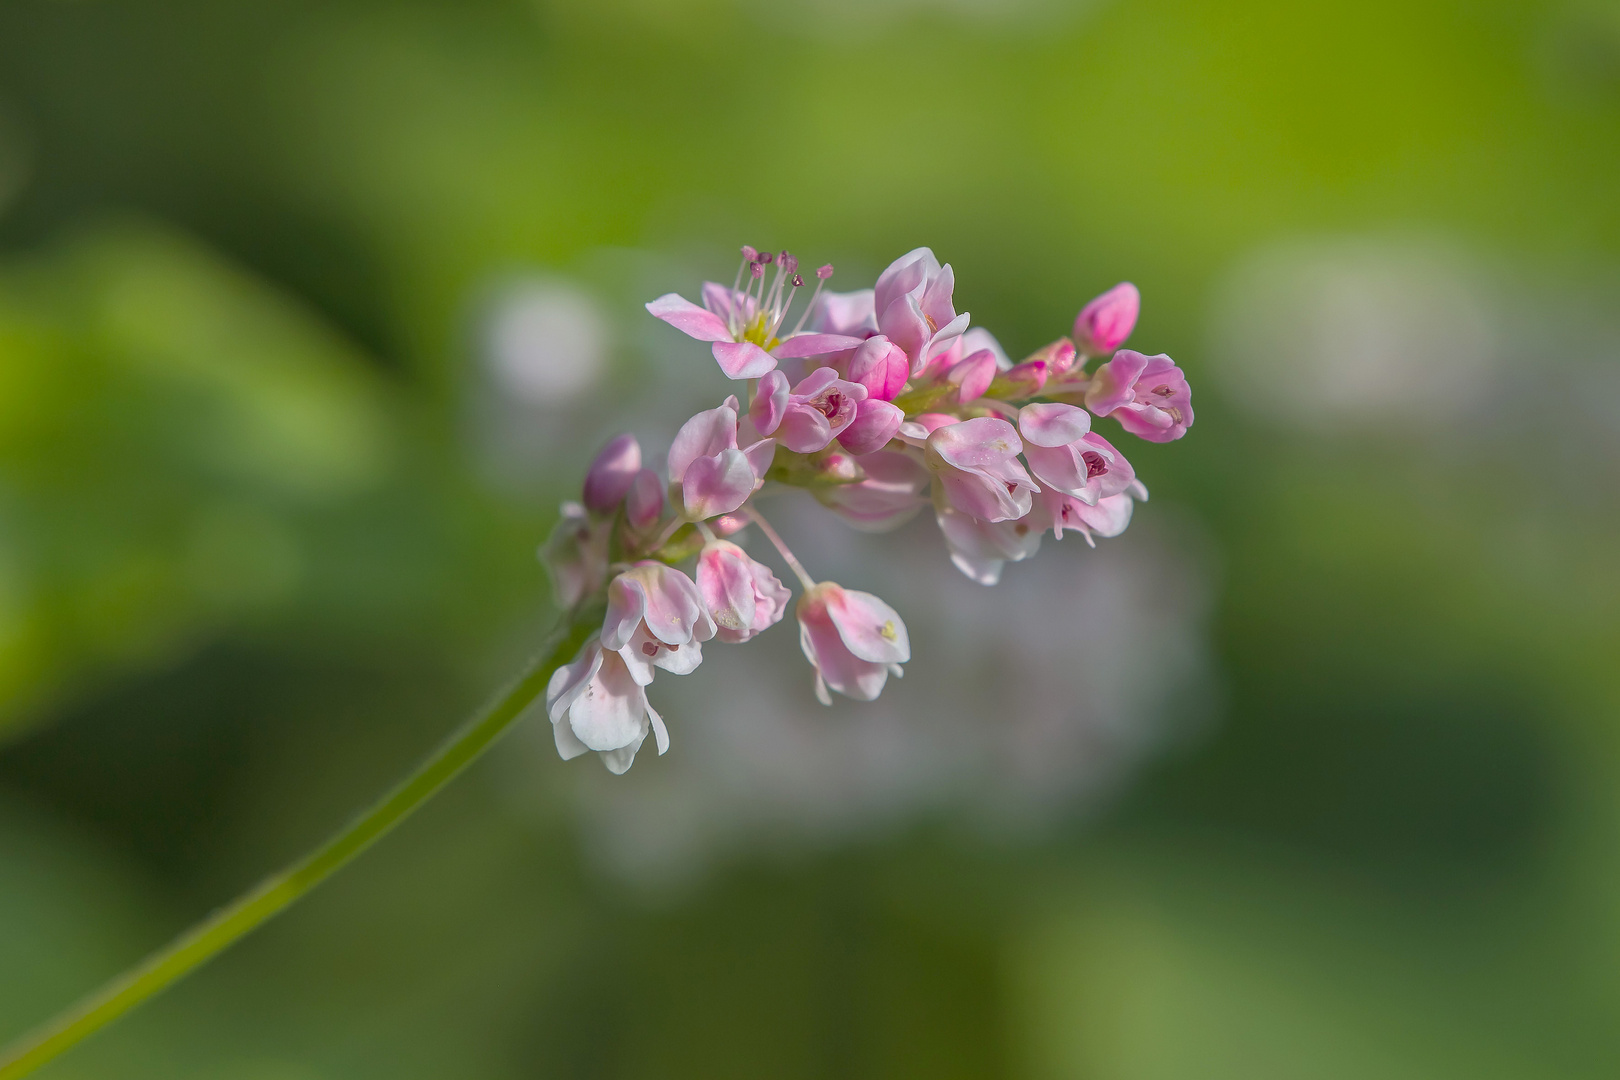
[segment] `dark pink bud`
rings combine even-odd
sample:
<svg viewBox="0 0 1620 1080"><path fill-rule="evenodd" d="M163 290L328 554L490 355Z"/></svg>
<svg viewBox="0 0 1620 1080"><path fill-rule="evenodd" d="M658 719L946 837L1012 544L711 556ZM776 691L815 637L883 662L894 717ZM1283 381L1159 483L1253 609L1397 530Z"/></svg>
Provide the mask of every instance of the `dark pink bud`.
<svg viewBox="0 0 1620 1080"><path fill-rule="evenodd" d="M1074 342L1067 338L1062 338L1038 350L1030 356L1030 361L1044 361L1047 366L1048 376L1060 377L1074 368L1077 360L1077 352Z"/></svg>
<svg viewBox="0 0 1620 1080"><path fill-rule="evenodd" d="M834 271L832 264L826 264L817 269L816 273L817 279L823 281L831 277Z"/></svg>
<svg viewBox="0 0 1620 1080"><path fill-rule="evenodd" d="M1137 319L1140 305L1140 294L1133 284L1124 282L1095 298L1082 309L1075 322L1073 338L1080 351L1090 355L1107 355L1118 349L1130 335Z"/></svg>
<svg viewBox="0 0 1620 1080"><path fill-rule="evenodd" d="M1045 360L1030 360L1015 366L1006 372L1002 376L1010 386L1011 394L1018 397L1032 397L1040 393L1046 383L1048 375L1048 366Z"/></svg>
<svg viewBox="0 0 1620 1080"><path fill-rule="evenodd" d="M635 436L628 434L622 434L609 441L590 466L584 483L583 501L590 510L600 514L609 513L624 499L641 467L641 450Z"/></svg>

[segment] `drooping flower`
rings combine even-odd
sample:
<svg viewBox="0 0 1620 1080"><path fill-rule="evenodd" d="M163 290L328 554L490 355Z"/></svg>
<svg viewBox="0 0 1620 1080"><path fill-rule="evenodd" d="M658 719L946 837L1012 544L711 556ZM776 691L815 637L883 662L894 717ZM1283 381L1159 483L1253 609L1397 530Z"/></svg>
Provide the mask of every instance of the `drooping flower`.
<svg viewBox="0 0 1620 1080"><path fill-rule="evenodd" d="M813 453L823 449L856 419L859 403L868 396L865 386L841 379L832 367L817 369L790 390L786 388L786 375L774 370L762 379L750 411L750 419L761 434L774 436L785 448L798 453Z"/></svg>
<svg viewBox="0 0 1620 1080"><path fill-rule="evenodd" d="M1024 447L1011 423L997 417L980 417L940 427L927 436L925 461L940 484L945 501L954 508L980 521L995 522L1018 519L1029 513L1032 495L1038 488L1017 458Z"/></svg>
<svg viewBox="0 0 1620 1080"><path fill-rule="evenodd" d="M898 527L911 519L928 502L925 495L931 480L931 474L914 451L881 450L857 457L856 462L864 475L860 481L814 489L816 498L858 530L868 532L886 532Z"/></svg>
<svg viewBox="0 0 1620 1080"><path fill-rule="evenodd" d="M1090 430L1090 416L1082 409L1061 403L1039 403L1026 406L1019 412L1019 428L1024 438L1024 454L1035 477L1043 486L1061 491L1093 506L1101 499L1126 491L1134 479L1134 470L1121 454L1103 438Z"/></svg>
<svg viewBox="0 0 1620 1080"><path fill-rule="evenodd" d="M696 584L682 572L663 563L645 559L619 575L608 585L608 607L601 634L602 646L621 655L635 680L643 686L652 682L654 666L675 674L688 674L699 666L702 656L701 643L715 636L716 628Z"/></svg>
<svg viewBox="0 0 1620 1080"><path fill-rule="evenodd" d="M669 736L663 720L647 700L644 685L636 680L620 653L604 649L600 641L595 638L585 646L573 662L556 670L549 680L546 698L547 710L553 726L555 743L561 757L567 761L588 751L598 751L606 767L615 774L624 774L630 767L649 730L654 733L660 756L669 748Z"/></svg>
<svg viewBox="0 0 1620 1080"><path fill-rule="evenodd" d="M1129 337L1135 325L1140 310L1140 293L1133 284L1125 281L1088 302L1077 316L1073 330L1073 340L1079 351L1089 356L1102 356L1113 352Z"/></svg>
<svg viewBox="0 0 1620 1080"><path fill-rule="evenodd" d="M775 441L767 437L739 450L737 438L737 400L732 396L719 407L696 414L683 425L672 444L668 456L668 471L671 484L679 485L686 517L690 520L701 520L736 510L761 483L775 453Z"/></svg>
<svg viewBox="0 0 1620 1080"><path fill-rule="evenodd" d="M1090 547L1095 547L1095 537L1111 538L1122 534L1130 523L1135 500L1147 501L1147 489L1137 480L1124 492L1102 498L1093 506L1054 489L1047 489L1037 496L1031 518L1039 517L1042 528L1051 528L1056 539L1061 539L1065 530L1076 531L1082 534Z"/></svg>
<svg viewBox="0 0 1620 1080"><path fill-rule="evenodd" d="M732 379L756 379L774 369L780 359L813 356L852 349L860 344L860 337L802 331L802 325L818 300L814 296L793 331L782 330L797 291L804 284L796 258L786 251L776 255L745 248L743 262L732 288L706 281L702 288L703 307L686 300L675 293L666 294L645 305L651 314L698 340L712 342L712 353L724 373ZM830 265L817 270L817 290L833 271ZM775 262L774 280L767 286L765 268Z"/></svg>
<svg viewBox="0 0 1620 1080"><path fill-rule="evenodd" d="M949 264L942 266L929 248L920 247L895 260L879 277L874 288L874 306L879 331L909 355L912 375L920 374L930 359L966 330L970 319L967 313L956 314L953 304L954 274Z"/></svg>
<svg viewBox="0 0 1620 1080"><path fill-rule="evenodd" d="M585 596L598 591L607 580L608 557L611 523L593 519L580 503L566 502L561 506L561 516L538 553L550 579L553 599L557 606L564 609L571 608Z"/></svg>
<svg viewBox="0 0 1620 1080"><path fill-rule="evenodd" d="M621 434L608 442L593 461L587 472L583 487L583 502L588 509L599 514L610 513L624 500L641 468L641 450L638 442L632 434Z"/></svg>
<svg viewBox="0 0 1620 1080"><path fill-rule="evenodd" d="M975 519L948 506L936 507L936 521L946 542L952 562L964 575L981 584L993 585L999 582L1004 564L1028 559L1038 551L1044 527L1034 522L1035 510L1021 518L991 523ZM1044 492L1034 497L1038 500L1044 496Z"/></svg>
<svg viewBox="0 0 1620 1080"><path fill-rule="evenodd" d="M714 540L705 544L699 556L696 571L697 586L707 610L717 627L716 637L727 644L745 642L782 619L790 592L765 565L753 559L740 546L725 540Z"/></svg>
<svg viewBox="0 0 1620 1080"><path fill-rule="evenodd" d="M1093 374L1085 396L1086 406L1099 416L1114 416L1127 431L1151 442L1163 443L1180 439L1193 423L1194 416L1190 401L1190 388L1183 372L1166 354L1148 356L1129 350L1121 350Z"/></svg>
<svg viewBox="0 0 1620 1080"><path fill-rule="evenodd" d="M890 674L900 677L903 673L900 665L910 660L909 638L903 621L894 609L870 593L845 589L833 582L823 582L805 590L796 607L802 651L816 670L815 684L816 696L825 705L831 705L830 689L856 700L869 701L878 698Z"/></svg>

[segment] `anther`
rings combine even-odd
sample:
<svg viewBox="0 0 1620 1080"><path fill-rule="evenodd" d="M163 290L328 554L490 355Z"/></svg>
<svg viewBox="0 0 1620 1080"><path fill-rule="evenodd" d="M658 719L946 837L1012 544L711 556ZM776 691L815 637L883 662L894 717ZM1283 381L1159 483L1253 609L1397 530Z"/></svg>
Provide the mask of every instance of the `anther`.
<svg viewBox="0 0 1620 1080"><path fill-rule="evenodd" d="M761 279L764 275L763 265L757 261L751 264L750 273L752 278L757 279Z"/></svg>
<svg viewBox="0 0 1620 1080"><path fill-rule="evenodd" d="M816 272L817 279L823 281L831 277L834 271L832 264L828 264L821 266Z"/></svg>
<svg viewBox="0 0 1620 1080"><path fill-rule="evenodd" d="M756 249L749 245L743 245L741 249L741 253L744 259L751 262L757 259L759 253Z"/></svg>
<svg viewBox="0 0 1620 1080"><path fill-rule="evenodd" d="M794 288L802 287L804 283L802 276L795 273L792 278L791 282Z"/></svg>
<svg viewBox="0 0 1620 1080"><path fill-rule="evenodd" d="M762 265L769 265L773 262L775 257L773 253L769 252L760 252L757 257L757 264Z"/></svg>
<svg viewBox="0 0 1620 1080"><path fill-rule="evenodd" d="M780 254L779 260L781 265L785 272L790 273L796 271L798 263L796 257L792 256L790 252L784 251Z"/></svg>

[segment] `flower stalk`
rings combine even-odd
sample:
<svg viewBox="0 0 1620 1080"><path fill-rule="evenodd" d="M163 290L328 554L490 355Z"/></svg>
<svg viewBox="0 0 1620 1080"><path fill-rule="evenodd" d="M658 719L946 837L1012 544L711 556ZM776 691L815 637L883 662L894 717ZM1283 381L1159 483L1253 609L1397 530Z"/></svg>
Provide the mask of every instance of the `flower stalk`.
<svg viewBox="0 0 1620 1080"><path fill-rule="evenodd" d="M556 630L540 655L500 698L446 739L413 773L329 839L293 865L267 879L40 1028L0 1052L0 1080L19 1080L200 966L304 896L394 828L485 752L543 694L554 671L566 663L600 624L600 606L576 608Z"/></svg>

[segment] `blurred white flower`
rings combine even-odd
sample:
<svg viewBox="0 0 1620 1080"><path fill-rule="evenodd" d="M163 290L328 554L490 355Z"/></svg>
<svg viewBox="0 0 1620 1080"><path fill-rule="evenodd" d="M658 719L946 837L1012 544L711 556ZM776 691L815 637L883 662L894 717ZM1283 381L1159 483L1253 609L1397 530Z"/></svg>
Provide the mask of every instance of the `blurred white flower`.
<svg viewBox="0 0 1620 1080"><path fill-rule="evenodd" d="M484 334L486 361L496 386L528 406L557 406L576 400L595 385L607 365L608 329L598 307L587 293L563 282L534 278L511 283L496 296L489 309Z"/></svg>

